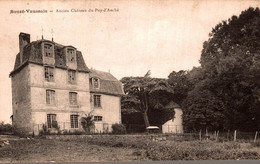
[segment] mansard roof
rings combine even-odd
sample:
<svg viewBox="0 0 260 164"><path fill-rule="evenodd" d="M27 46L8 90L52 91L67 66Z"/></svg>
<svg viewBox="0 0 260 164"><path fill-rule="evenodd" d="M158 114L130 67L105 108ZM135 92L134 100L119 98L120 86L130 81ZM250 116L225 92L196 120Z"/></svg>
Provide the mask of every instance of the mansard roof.
<svg viewBox="0 0 260 164"><path fill-rule="evenodd" d="M118 80L111 74L107 72L100 71L92 69L90 71L90 78L98 78L100 83L100 87L97 89L95 89L91 84L90 87L90 92L95 93L106 94L120 96L124 95L123 87L121 82Z"/></svg>
<svg viewBox="0 0 260 164"><path fill-rule="evenodd" d="M20 53L17 54L13 71L10 74L11 76L17 72L28 63L33 63L43 65L43 59L41 51L41 43L44 42L48 42L54 44L54 47L55 67L60 68L67 69L66 62L66 57L63 51L60 50L66 47L72 47L76 49L75 47L71 46L65 46L54 42L49 40L41 39L43 40L38 40L30 43L24 47L23 56L23 60L22 58L23 63L21 63L20 58ZM87 66L86 65L81 52L80 51L76 51L77 61L77 71L84 72L89 72L89 70ZM59 54L57 51L60 51Z"/></svg>

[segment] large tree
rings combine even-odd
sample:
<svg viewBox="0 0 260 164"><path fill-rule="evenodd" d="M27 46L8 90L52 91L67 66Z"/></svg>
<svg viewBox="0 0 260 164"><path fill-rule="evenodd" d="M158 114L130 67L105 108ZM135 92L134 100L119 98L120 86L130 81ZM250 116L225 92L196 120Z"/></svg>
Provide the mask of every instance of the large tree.
<svg viewBox="0 0 260 164"><path fill-rule="evenodd" d="M164 107L170 100L172 96L173 92L172 88L168 84L166 79L154 78L152 78L148 76L143 76L145 77L125 77L121 79L122 84L123 82L124 89L126 96L122 98L122 110L130 112L138 112L142 113L145 125L147 128L150 124L150 121L155 122L161 122L166 121L172 118L174 114L168 115L160 115L165 117L160 117L160 121L148 120L148 114L151 110L160 111L162 111L159 113L168 112ZM155 118L159 118L158 114Z"/></svg>
<svg viewBox="0 0 260 164"><path fill-rule="evenodd" d="M216 129L222 127L225 129L255 130L260 128L260 80L260 41L260 12L258 8L250 8L241 13L239 17L233 16L229 19L218 24L211 32L209 40L204 43L200 60L201 66L196 71L192 70L191 83L195 84L194 89L189 94L183 103L185 107L184 113L184 117L191 118L197 113L194 111L204 111L198 108L208 107L206 108L217 114L221 111L220 118L224 118L221 121L217 118L212 118L212 121L208 125ZM198 101L198 97L201 97L202 101ZM200 116L196 121L201 121ZM190 106L186 104L194 105ZM217 106L218 110L215 109ZM204 92L202 96L202 91ZM209 125L214 123L214 125Z"/></svg>

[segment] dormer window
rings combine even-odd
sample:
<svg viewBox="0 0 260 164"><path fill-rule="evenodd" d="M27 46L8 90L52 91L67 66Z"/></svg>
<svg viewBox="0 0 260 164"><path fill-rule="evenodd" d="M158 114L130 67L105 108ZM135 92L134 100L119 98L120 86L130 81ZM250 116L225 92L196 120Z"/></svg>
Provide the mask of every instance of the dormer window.
<svg viewBox="0 0 260 164"><path fill-rule="evenodd" d="M67 49L67 51L69 62L75 62L76 58L75 60L75 55L74 51L76 50L72 49Z"/></svg>
<svg viewBox="0 0 260 164"><path fill-rule="evenodd" d="M93 78L93 86L95 89L99 89L99 79L97 78Z"/></svg>
<svg viewBox="0 0 260 164"><path fill-rule="evenodd" d="M53 49L51 44L45 43L44 44L44 55L47 57L53 57Z"/></svg>

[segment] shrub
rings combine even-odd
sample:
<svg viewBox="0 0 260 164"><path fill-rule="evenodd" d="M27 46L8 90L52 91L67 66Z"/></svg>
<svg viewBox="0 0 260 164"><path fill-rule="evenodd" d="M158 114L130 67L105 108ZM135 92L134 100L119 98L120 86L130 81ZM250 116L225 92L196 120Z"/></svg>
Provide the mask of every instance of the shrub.
<svg viewBox="0 0 260 164"><path fill-rule="evenodd" d="M59 130L58 122L56 121L52 121L52 128L56 128L55 129Z"/></svg>
<svg viewBox="0 0 260 164"><path fill-rule="evenodd" d="M252 147L260 147L260 141L256 141L258 142L252 142L250 143Z"/></svg>
<svg viewBox="0 0 260 164"><path fill-rule="evenodd" d="M4 122L1 122L0 125L0 134L12 133L13 131L12 125L7 123L6 125Z"/></svg>
<svg viewBox="0 0 260 164"><path fill-rule="evenodd" d="M125 134L126 132L126 127L122 124L116 124L118 123L112 125L112 133L115 134Z"/></svg>
<svg viewBox="0 0 260 164"><path fill-rule="evenodd" d="M81 124L83 128L86 133L91 133L92 131L95 127L94 120L93 119L93 115L89 114L87 115L85 116L87 117L82 117L81 120Z"/></svg>

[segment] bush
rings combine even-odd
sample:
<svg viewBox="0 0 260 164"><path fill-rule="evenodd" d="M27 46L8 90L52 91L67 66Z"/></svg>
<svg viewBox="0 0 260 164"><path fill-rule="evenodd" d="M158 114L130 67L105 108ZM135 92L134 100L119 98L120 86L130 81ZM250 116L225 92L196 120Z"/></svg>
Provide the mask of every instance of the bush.
<svg viewBox="0 0 260 164"><path fill-rule="evenodd" d="M112 125L112 133L115 134L125 134L126 132L126 127L122 124L116 124L118 123Z"/></svg>
<svg viewBox="0 0 260 164"><path fill-rule="evenodd" d="M12 125L7 123L6 125L4 122L1 122L0 125L0 134L12 133L13 131Z"/></svg>
<svg viewBox="0 0 260 164"><path fill-rule="evenodd" d="M86 117L82 117L81 120L81 124L83 128L86 133L90 133L94 130L95 126L93 118L93 115L89 114L87 114Z"/></svg>

